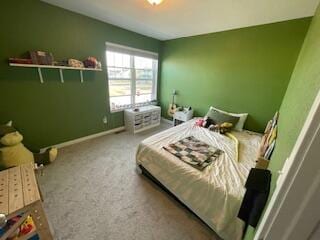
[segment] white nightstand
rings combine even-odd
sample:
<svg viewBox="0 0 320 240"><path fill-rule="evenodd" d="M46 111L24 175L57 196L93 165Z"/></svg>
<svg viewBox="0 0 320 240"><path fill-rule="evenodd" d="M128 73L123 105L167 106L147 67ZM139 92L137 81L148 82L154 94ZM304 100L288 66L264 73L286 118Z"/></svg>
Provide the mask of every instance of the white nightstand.
<svg viewBox="0 0 320 240"><path fill-rule="evenodd" d="M179 111L175 112L173 118L173 122L174 126L178 125L191 119L192 119L193 115L193 109L188 110L186 107L183 111Z"/></svg>

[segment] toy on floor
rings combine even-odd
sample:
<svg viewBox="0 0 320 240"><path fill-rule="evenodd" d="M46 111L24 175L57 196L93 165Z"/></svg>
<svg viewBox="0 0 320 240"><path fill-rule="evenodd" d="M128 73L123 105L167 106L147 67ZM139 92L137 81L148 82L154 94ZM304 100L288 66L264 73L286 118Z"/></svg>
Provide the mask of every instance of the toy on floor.
<svg viewBox="0 0 320 240"><path fill-rule="evenodd" d="M34 153L28 150L22 143L23 137L12 125L11 122L5 125L0 125L0 163L1 167L6 168L17 166L24 164L31 163L35 163L39 165L43 164L44 165L48 164L56 159L57 153L57 148L48 148L45 152L41 153Z"/></svg>

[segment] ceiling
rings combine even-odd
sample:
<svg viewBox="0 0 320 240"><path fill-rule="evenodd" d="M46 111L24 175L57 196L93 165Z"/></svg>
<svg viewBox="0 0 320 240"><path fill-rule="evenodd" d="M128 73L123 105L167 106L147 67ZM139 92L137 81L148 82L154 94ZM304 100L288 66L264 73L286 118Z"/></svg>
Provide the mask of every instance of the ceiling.
<svg viewBox="0 0 320 240"><path fill-rule="evenodd" d="M320 0L164 0L159 6L152 6L145 0L42 0L45 2L104 21L141 34L163 40L171 39L215 32L281 21L305 17L314 15L317 6Z"/></svg>

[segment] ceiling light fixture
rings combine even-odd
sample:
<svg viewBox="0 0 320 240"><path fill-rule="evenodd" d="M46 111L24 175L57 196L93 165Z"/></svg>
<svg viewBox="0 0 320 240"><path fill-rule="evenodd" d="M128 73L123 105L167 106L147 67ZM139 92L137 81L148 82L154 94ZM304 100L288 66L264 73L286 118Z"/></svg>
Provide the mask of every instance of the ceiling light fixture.
<svg viewBox="0 0 320 240"><path fill-rule="evenodd" d="M150 4L156 6L154 5L159 5L163 0L148 0L148 1Z"/></svg>

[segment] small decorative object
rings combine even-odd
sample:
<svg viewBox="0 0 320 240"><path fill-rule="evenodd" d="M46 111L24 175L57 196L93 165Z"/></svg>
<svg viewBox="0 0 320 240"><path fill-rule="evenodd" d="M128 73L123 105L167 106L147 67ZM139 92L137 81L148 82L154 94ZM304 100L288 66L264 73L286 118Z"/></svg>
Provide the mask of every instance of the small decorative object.
<svg viewBox="0 0 320 240"><path fill-rule="evenodd" d="M9 63L25 64L32 64L32 62L33 64L32 59L16 58L9 58Z"/></svg>
<svg viewBox="0 0 320 240"><path fill-rule="evenodd" d="M219 124L210 125L208 129L212 131L218 132L222 134L224 134L231 130L233 126L233 124L228 122L223 122L225 123Z"/></svg>
<svg viewBox="0 0 320 240"><path fill-rule="evenodd" d="M85 67L88 68L98 68L98 63L99 63L95 57L89 57L83 62ZM101 69L101 63L99 64L100 66Z"/></svg>
<svg viewBox="0 0 320 240"><path fill-rule="evenodd" d="M31 163L44 164L48 164L55 160L57 155L57 148L51 148L47 149L44 153L34 153L28 150L22 143L23 137L12 125L12 123L8 123L7 125L0 125L0 160L2 167L7 168L18 166L24 164Z"/></svg>
<svg viewBox="0 0 320 240"><path fill-rule="evenodd" d="M29 215L21 226L20 229L20 233L19 235L20 237L26 235L35 229L35 225L31 216Z"/></svg>
<svg viewBox="0 0 320 240"><path fill-rule="evenodd" d="M68 60L63 60L59 61L55 61L54 64L56 66L69 66Z"/></svg>
<svg viewBox="0 0 320 240"><path fill-rule="evenodd" d="M213 125L215 124L213 120L207 116L206 116L202 119L204 120L203 123L202 127L207 128L208 128Z"/></svg>
<svg viewBox="0 0 320 240"><path fill-rule="evenodd" d="M52 53L47 52L43 51L29 51L30 55L33 64L46 65L53 65L54 58L53 57Z"/></svg>
<svg viewBox="0 0 320 240"><path fill-rule="evenodd" d="M200 118L201 119L197 119L195 123L196 126L202 127L204 122L204 119Z"/></svg>
<svg viewBox="0 0 320 240"><path fill-rule="evenodd" d="M102 65L100 61L97 61L97 66L96 67L97 69L101 69Z"/></svg>
<svg viewBox="0 0 320 240"><path fill-rule="evenodd" d="M175 103L175 96L177 95L177 91L175 90L173 90L172 95L172 103L170 103L167 114L169 115L167 116L173 117L174 113L177 111L177 107Z"/></svg>
<svg viewBox="0 0 320 240"><path fill-rule="evenodd" d="M257 157L265 158L263 159L269 160L275 147L277 135L277 125L279 114L280 113L276 112L272 120L269 121L266 127L262 140L259 152L259 156Z"/></svg>
<svg viewBox="0 0 320 240"><path fill-rule="evenodd" d="M83 62L80 61L76 59L69 59L68 61L68 65L71 67L79 68L83 68L84 66Z"/></svg>

